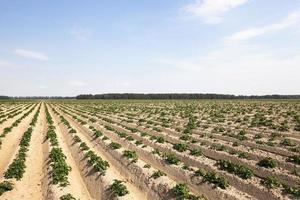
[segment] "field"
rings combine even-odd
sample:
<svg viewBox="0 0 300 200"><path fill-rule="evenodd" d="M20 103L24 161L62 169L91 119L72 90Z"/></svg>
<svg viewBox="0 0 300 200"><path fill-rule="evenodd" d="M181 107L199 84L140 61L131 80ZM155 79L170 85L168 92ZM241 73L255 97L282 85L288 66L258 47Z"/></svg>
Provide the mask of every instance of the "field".
<svg viewBox="0 0 300 200"><path fill-rule="evenodd" d="M0 101L0 200L35 200L48 199L59 200L120 199L124 200L165 199L208 199L212 200L221 199L239 200L248 199L300 199L300 100L97 100L71 100L15 101Z"/></svg>

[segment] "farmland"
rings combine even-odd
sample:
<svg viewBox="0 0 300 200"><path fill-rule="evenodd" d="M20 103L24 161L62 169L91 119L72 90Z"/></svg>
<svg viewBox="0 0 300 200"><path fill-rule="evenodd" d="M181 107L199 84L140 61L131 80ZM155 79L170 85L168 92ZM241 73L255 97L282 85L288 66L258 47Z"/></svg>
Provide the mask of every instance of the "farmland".
<svg viewBox="0 0 300 200"><path fill-rule="evenodd" d="M46 100L42 101L34 100L6 100L0 102L0 199L6 200L17 199L29 200L50 199L59 200L120 199L124 200L161 199L228 199L232 200L251 199L300 199L300 100L294 100Z"/></svg>

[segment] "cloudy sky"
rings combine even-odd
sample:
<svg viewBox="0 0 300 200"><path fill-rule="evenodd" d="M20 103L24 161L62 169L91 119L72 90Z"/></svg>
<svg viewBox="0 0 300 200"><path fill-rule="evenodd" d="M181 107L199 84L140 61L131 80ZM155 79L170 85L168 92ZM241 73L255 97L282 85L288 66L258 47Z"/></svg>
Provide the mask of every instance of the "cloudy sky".
<svg viewBox="0 0 300 200"><path fill-rule="evenodd" d="M32 0L0 0L0 95L76 95L82 93L137 92L184 92L242 94L300 94L300 0L106 0L50 0L46 1Z"/></svg>

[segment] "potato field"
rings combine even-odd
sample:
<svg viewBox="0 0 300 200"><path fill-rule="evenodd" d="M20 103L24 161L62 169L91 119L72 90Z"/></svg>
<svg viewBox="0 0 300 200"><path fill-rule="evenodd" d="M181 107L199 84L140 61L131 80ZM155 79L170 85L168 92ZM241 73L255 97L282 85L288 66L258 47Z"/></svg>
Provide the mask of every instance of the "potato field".
<svg viewBox="0 0 300 200"><path fill-rule="evenodd" d="M129 200L202 200L206 199L213 200L225 199L234 200L255 199L260 200L285 199L300 199L300 100L294 100L42 100L8 100L0 102L0 200L108 200L112 199Z"/></svg>

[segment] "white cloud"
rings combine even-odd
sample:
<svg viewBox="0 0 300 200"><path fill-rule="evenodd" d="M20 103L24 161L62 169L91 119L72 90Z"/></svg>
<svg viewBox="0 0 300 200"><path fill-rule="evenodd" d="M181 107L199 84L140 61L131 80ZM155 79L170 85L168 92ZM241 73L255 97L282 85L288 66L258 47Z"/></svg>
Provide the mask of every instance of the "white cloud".
<svg viewBox="0 0 300 200"><path fill-rule="evenodd" d="M82 81L78 80L71 80L73 81L69 81L68 84L69 85L75 87L81 87L86 85L86 83Z"/></svg>
<svg viewBox="0 0 300 200"><path fill-rule="evenodd" d="M286 17L282 19L278 22L268 25L260 27L256 27L240 31L235 33L230 36L225 38L226 41L238 41L250 39L261 35L274 32L280 30L284 29L299 22L300 18L300 12L298 11L290 14Z"/></svg>
<svg viewBox="0 0 300 200"><path fill-rule="evenodd" d="M15 65L15 64L10 62L10 61L0 59L0 67L14 67Z"/></svg>
<svg viewBox="0 0 300 200"><path fill-rule="evenodd" d="M236 44L234 45L228 45L221 47L218 49L196 57L181 59L172 58L162 59L158 61L160 65L169 66L172 71L178 70L178 72L181 76L181 82L188 82L193 83L198 86L198 90L203 91L226 93L245 94L268 94L277 93L286 94L299 93L300 78L299 80L298 76L300 73L299 65L300 61L299 47L296 51L291 52L287 54L283 54L281 50L265 48L259 45L254 45ZM190 77L186 80L184 80L185 77Z"/></svg>
<svg viewBox="0 0 300 200"><path fill-rule="evenodd" d="M193 16L200 17L207 23L218 23L222 21L222 17L224 13L234 8L244 4L248 2L248 0L195 0L197 1L184 7L184 11L189 14Z"/></svg>
<svg viewBox="0 0 300 200"><path fill-rule="evenodd" d="M92 30L89 28L82 27L78 26L77 26L73 28L70 32L71 35L76 39L80 41L88 41L92 35Z"/></svg>
<svg viewBox="0 0 300 200"><path fill-rule="evenodd" d="M40 52L33 51L29 50L21 49L15 49L14 53L19 56L26 58L38 60L45 61L49 60L49 57L46 55Z"/></svg>

